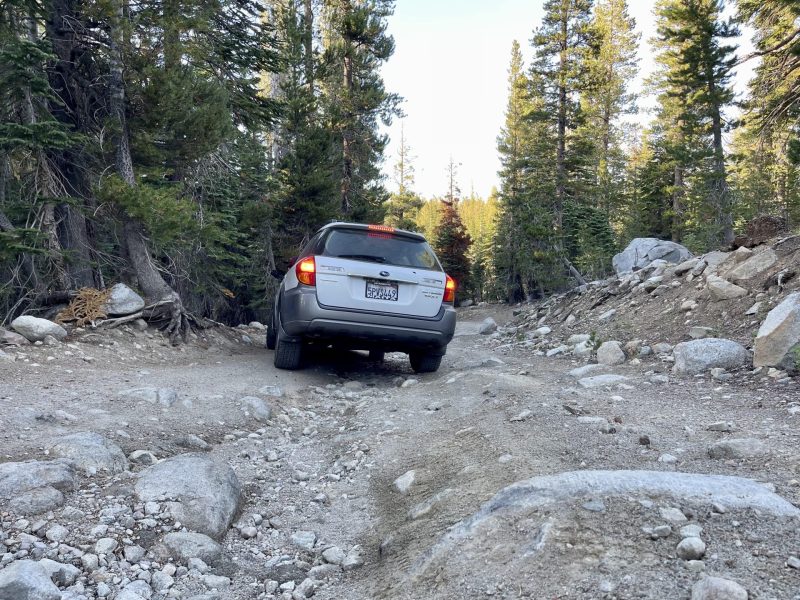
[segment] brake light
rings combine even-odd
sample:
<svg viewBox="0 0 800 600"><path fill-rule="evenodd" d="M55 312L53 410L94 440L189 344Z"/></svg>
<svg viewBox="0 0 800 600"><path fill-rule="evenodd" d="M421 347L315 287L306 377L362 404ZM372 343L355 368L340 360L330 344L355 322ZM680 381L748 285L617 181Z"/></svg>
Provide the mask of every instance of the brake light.
<svg viewBox="0 0 800 600"><path fill-rule="evenodd" d="M295 268L297 279L302 284L310 286L315 286L316 282L316 273L315 258L312 256L301 259L297 262Z"/></svg>
<svg viewBox="0 0 800 600"><path fill-rule="evenodd" d="M395 229L394 227L385 225L377 225L371 224L373 225L368 225L368 231L375 231L389 233L394 233Z"/></svg>
<svg viewBox="0 0 800 600"><path fill-rule="evenodd" d="M453 303L455 299L455 294L457 287L457 285L454 279L448 275L446 275L446 280L445 289L443 297L443 302L449 303Z"/></svg>

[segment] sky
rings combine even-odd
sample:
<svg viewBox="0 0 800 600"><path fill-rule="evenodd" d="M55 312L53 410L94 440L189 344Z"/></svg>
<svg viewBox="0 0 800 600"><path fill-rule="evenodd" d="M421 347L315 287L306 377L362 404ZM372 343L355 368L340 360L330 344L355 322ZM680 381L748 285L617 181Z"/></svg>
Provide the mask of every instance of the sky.
<svg viewBox="0 0 800 600"><path fill-rule="evenodd" d="M532 57L530 40L542 17L542 0L397 0L395 14L389 19L389 33L394 35L396 50L382 70L387 90L400 94L405 99L401 106L406 116L395 120L388 130L391 140L385 155L384 171L388 189L396 190L392 170L397 160L401 123L414 160L416 191L427 198L444 195L447 189L446 169L451 155L458 168L458 182L463 195L477 194L485 198L498 181L499 160L496 149L496 139L502 127L507 96L507 72L513 39L519 40L526 62ZM642 37L639 49L639 73L633 87L638 93L644 80L654 67L653 56L647 40L655 35L654 0L629 0L629 10ZM753 67L747 64L737 76L735 87L742 94ZM644 110L638 119L644 123L649 119L646 110L654 101L644 98L638 103ZM741 52L748 52L747 36L743 36Z"/></svg>

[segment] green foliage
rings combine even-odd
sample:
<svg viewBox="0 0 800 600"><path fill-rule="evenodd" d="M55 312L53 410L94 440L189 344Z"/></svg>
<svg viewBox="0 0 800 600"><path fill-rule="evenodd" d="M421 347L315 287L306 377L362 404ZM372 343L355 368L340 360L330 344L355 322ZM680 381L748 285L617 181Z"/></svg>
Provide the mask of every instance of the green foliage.
<svg viewBox="0 0 800 600"><path fill-rule="evenodd" d="M464 226L454 202L446 201L441 201L441 217L433 238L433 246L445 272L456 281L459 292L457 298L469 297L472 293L470 278L470 265L468 253L472 241Z"/></svg>

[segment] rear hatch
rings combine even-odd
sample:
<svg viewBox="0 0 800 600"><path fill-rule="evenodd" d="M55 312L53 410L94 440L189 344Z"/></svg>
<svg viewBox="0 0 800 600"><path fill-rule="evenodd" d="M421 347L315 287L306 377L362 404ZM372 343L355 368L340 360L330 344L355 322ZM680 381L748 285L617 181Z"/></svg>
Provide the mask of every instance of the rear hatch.
<svg viewBox="0 0 800 600"><path fill-rule="evenodd" d="M393 231L389 228L333 228L326 237L323 250L316 258L316 285L318 302L328 307L359 310L420 317L435 317L440 310L445 286L445 276L431 248L423 238Z"/></svg>

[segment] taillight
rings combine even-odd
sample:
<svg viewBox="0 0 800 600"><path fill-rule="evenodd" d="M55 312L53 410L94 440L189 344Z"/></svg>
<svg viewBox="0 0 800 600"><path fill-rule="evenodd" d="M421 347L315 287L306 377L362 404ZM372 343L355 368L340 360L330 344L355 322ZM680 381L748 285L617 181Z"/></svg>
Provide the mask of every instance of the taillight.
<svg viewBox="0 0 800 600"><path fill-rule="evenodd" d="M315 286L316 282L316 273L315 258L312 256L301 259L297 262L295 268L297 278L300 283L310 286Z"/></svg>
<svg viewBox="0 0 800 600"><path fill-rule="evenodd" d="M457 287L457 285L454 279L448 275L446 275L446 280L445 289L443 297L443 302L449 303L453 303L455 299L455 294Z"/></svg>

